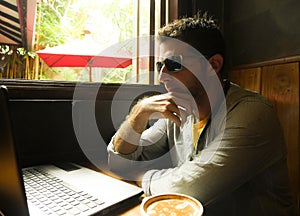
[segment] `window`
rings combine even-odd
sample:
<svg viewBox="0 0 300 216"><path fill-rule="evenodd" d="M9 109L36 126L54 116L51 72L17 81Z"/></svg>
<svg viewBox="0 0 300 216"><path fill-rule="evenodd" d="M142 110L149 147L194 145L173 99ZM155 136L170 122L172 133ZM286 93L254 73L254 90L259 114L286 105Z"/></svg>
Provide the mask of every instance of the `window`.
<svg viewBox="0 0 300 216"><path fill-rule="evenodd" d="M103 50L119 44L129 46L125 47L132 57L130 64L120 68L115 68L115 66L77 66L61 67L49 66L33 52L20 51L13 47L14 53L4 53L11 59L3 69L2 78L11 78L35 80L74 81L117 83L144 84L157 84L157 78L154 72L153 44L141 42L140 38L156 34L158 29L168 21L168 4L172 1L164 0L74 0L59 1L51 0L44 0L38 2L36 17L36 22L35 51L42 50L49 47L57 47L61 46L65 49L67 44L80 49L80 43L87 43L100 45ZM141 56L142 49L146 49L149 54ZM90 45L90 49L97 46ZM18 64L16 58L21 59ZM1 48L6 48L2 44Z"/></svg>

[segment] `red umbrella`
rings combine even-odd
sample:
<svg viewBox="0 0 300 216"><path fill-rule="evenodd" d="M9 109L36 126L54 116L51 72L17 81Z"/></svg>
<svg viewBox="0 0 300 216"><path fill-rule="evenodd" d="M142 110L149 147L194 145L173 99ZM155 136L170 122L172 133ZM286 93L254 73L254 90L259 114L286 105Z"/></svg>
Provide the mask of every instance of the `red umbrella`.
<svg viewBox="0 0 300 216"><path fill-rule="evenodd" d="M92 40L85 39L83 40L75 40L69 43L37 51L38 55L42 58L49 67L89 67L90 77L91 82L91 67L116 68L125 68L132 64L132 59L131 54L127 51L117 46L113 46L108 48L105 48L100 44Z"/></svg>

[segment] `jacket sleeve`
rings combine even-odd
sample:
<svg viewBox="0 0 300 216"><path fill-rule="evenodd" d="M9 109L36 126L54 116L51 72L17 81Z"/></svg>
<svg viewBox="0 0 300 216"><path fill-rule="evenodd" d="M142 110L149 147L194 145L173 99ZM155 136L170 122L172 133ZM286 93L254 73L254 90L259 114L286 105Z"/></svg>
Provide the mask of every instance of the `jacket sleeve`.
<svg viewBox="0 0 300 216"><path fill-rule="evenodd" d="M111 140L107 148L108 154L108 164L111 170L114 171L122 170L124 173L124 170L141 169L146 169L152 165L149 163L138 163L144 161L151 161L151 160L159 157L165 153L163 152L168 152L166 140L166 127L167 121L164 119L160 119L152 126L143 132L139 144L138 142L138 147L135 152L127 155L121 154L115 151L113 144L114 136Z"/></svg>

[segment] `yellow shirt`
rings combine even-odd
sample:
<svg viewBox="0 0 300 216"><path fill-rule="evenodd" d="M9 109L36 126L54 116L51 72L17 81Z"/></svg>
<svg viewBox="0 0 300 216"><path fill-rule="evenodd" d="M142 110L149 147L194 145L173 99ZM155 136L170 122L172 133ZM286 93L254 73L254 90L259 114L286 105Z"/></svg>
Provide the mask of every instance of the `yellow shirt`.
<svg viewBox="0 0 300 216"><path fill-rule="evenodd" d="M207 116L205 119L201 120L200 121L195 123L194 125L193 123L193 137L194 145L194 149L196 149L198 141L198 139L208 119Z"/></svg>

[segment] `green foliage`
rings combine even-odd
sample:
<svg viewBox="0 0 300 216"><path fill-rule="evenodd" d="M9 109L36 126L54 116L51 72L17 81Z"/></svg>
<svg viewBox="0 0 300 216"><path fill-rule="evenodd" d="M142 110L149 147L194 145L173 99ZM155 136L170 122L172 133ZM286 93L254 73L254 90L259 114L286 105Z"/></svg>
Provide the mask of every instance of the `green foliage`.
<svg viewBox="0 0 300 216"><path fill-rule="evenodd" d="M34 58L36 55L36 53L31 51L27 51L25 48L21 47L17 47L6 45L0 45L0 55L10 56L14 53L21 57L26 58L27 56L31 58Z"/></svg>
<svg viewBox="0 0 300 216"><path fill-rule="evenodd" d="M115 36L107 34L107 31L111 31L118 35L118 41L113 41L115 42L122 41L133 37L134 21L133 19L134 15L134 0L113 0L109 1L105 0L92 0L43 0L38 5L37 12L38 16L36 26L36 31L38 35L37 39L38 47L50 47L59 45L71 40L81 38L85 29L88 28L92 28L95 38L102 41L109 40ZM99 21L98 17L102 17Z"/></svg>
<svg viewBox="0 0 300 216"><path fill-rule="evenodd" d="M102 77L101 82L106 83L127 83L129 74L132 70L132 65L131 65L126 68L122 68L106 69L101 70L103 71L105 75Z"/></svg>
<svg viewBox="0 0 300 216"><path fill-rule="evenodd" d="M36 43L37 49L42 49L46 47L51 47L60 45L72 40L83 38L85 29L91 31L93 38L104 45L109 46L128 39L133 38L134 24L134 8L135 0L48 0L42 0L38 5L37 11L36 34L37 32ZM87 74L83 75L79 75L70 68L61 68L58 70L44 68L45 72L42 78L47 79L72 80L88 80ZM124 69L102 69L104 75L101 81L110 83L113 82L118 82L122 83L126 81L128 74L132 71L132 67L128 67Z"/></svg>
<svg viewBox="0 0 300 216"><path fill-rule="evenodd" d="M3 55L11 55L13 52L12 48L11 50L10 47L7 45L0 45L0 54Z"/></svg>
<svg viewBox="0 0 300 216"><path fill-rule="evenodd" d="M115 0L113 1L109 1L105 4L103 5L102 10L103 15L109 19L110 19L112 24L116 29L119 34L119 38L118 36L119 41L127 40L128 39L133 37L134 22L133 17L134 19L134 0L128 1L125 5L123 0Z"/></svg>
<svg viewBox="0 0 300 216"><path fill-rule="evenodd" d="M62 44L71 38L79 38L83 32L84 26L87 16L83 8L77 11L71 6L72 0L43 0L38 5L37 9L38 19L37 17L36 31L38 35L37 39L38 47L48 47L56 46Z"/></svg>

